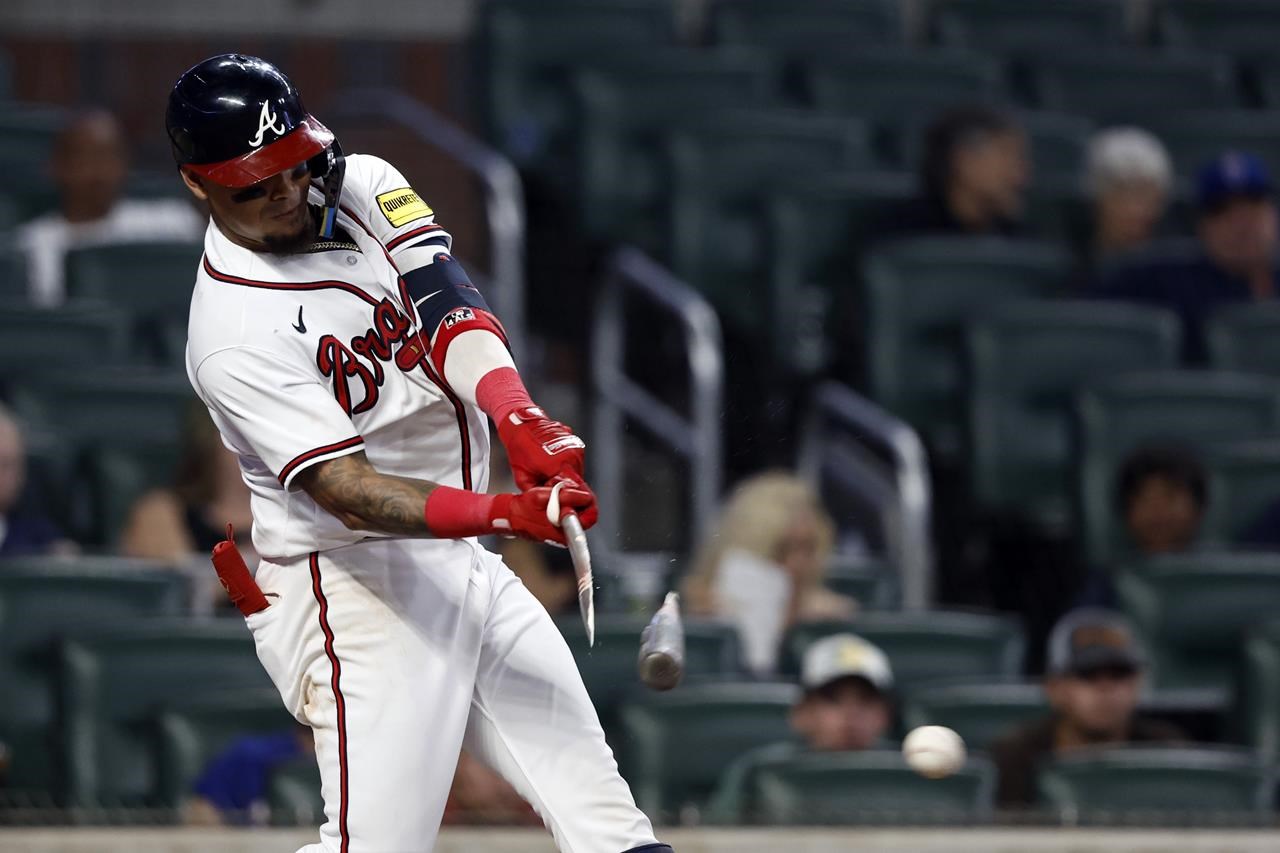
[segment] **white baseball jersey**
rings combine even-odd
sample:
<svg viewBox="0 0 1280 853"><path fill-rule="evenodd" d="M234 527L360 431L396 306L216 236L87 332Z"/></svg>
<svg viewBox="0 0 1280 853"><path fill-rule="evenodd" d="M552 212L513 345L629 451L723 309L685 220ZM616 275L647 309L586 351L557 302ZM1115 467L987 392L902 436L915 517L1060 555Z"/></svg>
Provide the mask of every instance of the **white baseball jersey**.
<svg viewBox="0 0 1280 853"><path fill-rule="evenodd" d="M469 541L384 537L351 530L292 484L300 470L363 449L377 471L484 491L488 464L487 420L446 385L426 337L462 331L485 305L449 252L451 240L397 170L375 157L349 155L335 235L303 254L257 253L235 245L211 222L192 302L187 359L189 377L239 461L252 492L253 542L262 559L254 574L270 605L246 618L260 659L290 712L313 730L327 820L304 853L428 853L432 850L461 747L502 775L541 814L561 850L573 853L666 852L622 780L566 643L541 605L498 558Z"/></svg>
<svg viewBox="0 0 1280 853"><path fill-rule="evenodd" d="M187 373L230 448L237 454L252 494L254 547L265 557L286 558L349 544L370 535L349 529L291 484L297 473L318 462L363 449L377 471L482 491L486 490L489 451L487 419L452 393L426 356L433 325L420 336L419 315L448 294L426 294L412 300L399 273L446 259L452 240L396 169L374 156L348 156L336 238L319 242L307 253L288 255L258 253L234 244L211 221L192 301L187 352Z"/></svg>

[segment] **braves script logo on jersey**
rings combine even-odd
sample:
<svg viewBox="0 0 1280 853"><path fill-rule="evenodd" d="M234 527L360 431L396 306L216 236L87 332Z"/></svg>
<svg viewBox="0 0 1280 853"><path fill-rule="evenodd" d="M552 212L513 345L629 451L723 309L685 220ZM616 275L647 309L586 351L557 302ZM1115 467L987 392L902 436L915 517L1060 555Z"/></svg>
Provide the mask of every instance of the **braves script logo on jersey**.
<svg viewBox="0 0 1280 853"><path fill-rule="evenodd" d="M269 101L263 100L257 132L254 138L249 141L250 146L256 148L263 144L265 131L271 130L278 136L284 135L287 129L282 122L277 126L278 117L276 113L270 111Z"/></svg>
<svg viewBox="0 0 1280 853"><path fill-rule="evenodd" d="M383 364L394 359L397 367L403 372L410 372L425 360L428 348L418 334L412 332L410 322L389 298L384 298L374 310L373 325L367 332L344 343L334 335L326 334L319 341L316 360L322 374L335 380L333 387L336 400L350 416L371 410L379 399L379 389L385 379ZM362 393L359 403L354 403L353 390L358 385Z"/></svg>

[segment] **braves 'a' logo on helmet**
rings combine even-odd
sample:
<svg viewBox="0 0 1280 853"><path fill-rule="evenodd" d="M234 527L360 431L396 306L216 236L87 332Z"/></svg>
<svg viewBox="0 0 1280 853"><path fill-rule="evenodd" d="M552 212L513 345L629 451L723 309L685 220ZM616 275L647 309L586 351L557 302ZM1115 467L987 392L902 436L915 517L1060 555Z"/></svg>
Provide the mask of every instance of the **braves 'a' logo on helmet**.
<svg viewBox="0 0 1280 853"><path fill-rule="evenodd" d="M276 114L270 110L269 101L263 100L262 104L258 128L255 136L249 140L249 146L256 148L263 144L265 131L272 130L277 136L281 136L286 132L286 128L282 122L277 126L278 118Z"/></svg>

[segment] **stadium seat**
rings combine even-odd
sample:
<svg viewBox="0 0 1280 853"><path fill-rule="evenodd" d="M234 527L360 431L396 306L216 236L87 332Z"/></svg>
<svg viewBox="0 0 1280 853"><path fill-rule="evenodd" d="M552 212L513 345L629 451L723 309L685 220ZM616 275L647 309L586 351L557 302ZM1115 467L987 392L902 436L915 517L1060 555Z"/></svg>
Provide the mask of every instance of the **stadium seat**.
<svg viewBox="0 0 1280 853"><path fill-rule="evenodd" d="M1125 6L1112 0L1037 0L1033 4L1020 0L934 0L929 6L932 16L932 29L937 41L946 45L963 46L994 53L1022 53L1052 49L1076 48L1091 51L1101 46L1119 44L1124 40Z"/></svg>
<svg viewBox="0 0 1280 853"><path fill-rule="evenodd" d="M6 236L0 239L0 298L4 299L6 305L17 307L28 299L28 289L25 258L22 252ZM12 200L6 196L2 204L10 211L9 215L14 219L18 218Z"/></svg>
<svg viewBox="0 0 1280 853"><path fill-rule="evenodd" d="M1228 546L1251 546L1244 538L1267 512L1280 501L1280 440L1272 439L1247 440L1211 445L1205 449L1205 462L1209 472L1209 501L1203 524L1202 539Z"/></svg>
<svg viewBox="0 0 1280 853"><path fill-rule="evenodd" d="M1141 633L1153 658L1152 680L1158 687L1199 687L1229 690L1234 674L1233 663L1248 631L1280 613L1280 555L1204 551L1128 563L1117 573L1116 586L1121 603Z"/></svg>
<svg viewBox="0 0 1280 853"><path fill-rule="evenodd" d="M576 616L557 619L557 624L575 657L582 678L607 734L616 735L617 709L628 696L640 690L637 672L640 635L648 620L642 617L612 617L598 620L595 645L588 646L582 621ZM735 679L743 673L737 632L731 625L707 620L689 619L684 622L686 647L685 682L692 685L700 681Z"/></svg>
<svg viewBox="0 0 1280 853"><path fill-rule="evenodd" d="M971 757L959 771L943 779L926 779L908 767L899 751L810 753L758 767L752 775L747 813L754 816L754 823L781 825L842 825L874 823L969 823L990 817L995 787L995 769L984 757Z"/></svg>
<svg viewBox="0 0 1280 853"><path fill-rule="evenodd" d="M1244 742L1260 753L1267 760L1274 764L1280 756L1280 621L1272 620L1256 627L1248 633L1243 649L1243 667L1237 699Z"/></svg>
<svg viewBox="0 0 1280 853"><path fill-rule="evenodd" d="M1233 69L1229 61L1223 57L1182 54L1160 54L1096 51L1047 53L1037 56L1031 70L1031 79L1039 108L1088 116L1099 121L1141 123L1150 116L1177 111L1228 109L1242 105L1235 89Z"/></svg>
<svg viewBox="0 0 1280 853"><path fill-rule="evenodd" d="M907 731L922 725L942 725L954 729L971 749L980 751L988 748L992 742L1022 724L1048 715L1050 711L1042 684L1009 682L957 684L916 688L904 697L902 710L903 728Z"/></svg>
<svg viewBox="0 0 1280 853"><path fill-rule="evenodd" d="M489 137L521 164L535 163L552 152L571 120L570 102L565 87L565 70L589 55L596 56L612 52L655 50L674 45L674 24L671 4L665 0L551 0L531 4L525 0L500 0L484 5L479 18L480 46L474 53L483 64L481 72L485 93L482 100Z"/></svg>
<svg viewBox="0 0 1280 853"><path fill-rule="evenodd" d="M0 739L13 749L6 784L14 790L52 790L57 786L57 746L51 728L54 719L53 642L63 635L95 625L126 624L141 618L176 616L185 607L186 585L180 574L151 562L105 557L89 558L12 557L0 561L0 696Z"/></svg>
<svg viewBox="0 0 1280 853"><path fill-rule="evenodd" d="M1025 241L940 237L904 240L868 254L862 266L863 302L870 394L878 402L922 431L935 452L945 459L954 459L960 449L963 418L963 324L1001 304L1049 296L1063 286L1072 260L1062 247Z"/></svg>
<svg viewBox="0 0 1280 853"><path fill-rule="evenodd" d="M574 76L572 85L578 105L571 149L577 154L574 181L583 226L590 234L631 241L630 230L658 219L661 204L669 190L671 175L662 168L663 139L669 130L683 123L679 116L704 116L709 112L748 105L767 108L776 102L774 66L765 57L749 52L679 50L661 54L621 55L591 62Z"/></svg>
<svg viewBox="0 0 1280 853"><path fill-rule="evenodd" d="M1280 383L1261 376L1203 371L1167 371L1126 374L1096 383L1079 395L1075 404L1081 457L1079 495L1086 558L1091 565L1107 566L1124 547L1114 509L1114 478L1120 462L1138 446L1150 443L1196 445L1262 436L1280 431Z"/></svg>
<svg viewBox="0 0 1280 853"><path fill-rule="evenodd" d="M1011 114L1027 136L1036 185L1056 180L1079 189L1089 137L1096 128L1086 117L1039 111L1021 111ZM896 164L905 169L917 169L921 161L925 132L934 115L905 116L899 123L889 119L885 124L891 127Z"/></svg>
<svg viewBox="0 0 1280 853"><path fill-rule="evenodd" d="M621 709L623 737L619 759L640 808L657 821L666 822L686 807L703 805L718 778L735 758L754 747L790 738L788 714L800 690L792 684L738 682L682 687L668 693L639 694Z"/></svg>
<svg viewBox="0 0 1280 853"><path fill-rule="evenodd" d="M746 300L732 297L733 291L726 289L721 298L712 300L728 326L751 329L764 316L772 321L765 345L775 363L786 365L799 375L812 375L827 365L829 342L848 340L850 330L842 329L830 337L823 334L824 323L843 296L854 290L854 272L866 241L882 226L886 213L915 194L915 179L902 173L876 171L801 179L768 199L765 220L771 236L767 244L762 299Z"/></svg>
<svg viewBox="0 0 1280 853"><path fill-rule="evenodd" d="M56 309L45 309L29 307L17 301L9 301L0 308L0 357L10 364L23 363L38 354L42 367L65 368L80 366L91 360L95 366L119 365L129 360L131 352L130 318L127 311L94 304L69 303Z"/></svg>
<svg viewBox="0 0 1280 853"><path fill-rule="evenodd" d="M1180 49L1195 48L1211 50L1244 57L1273 52L1280 35L1280 8L1268 0L1155 0L1152 11L1153 27L1157 39L1161 44Z"/></svg>
<svg viewBox="0 0 1280 853"><path fill-rule="evenodd" d="M1206 337L1210 365L1217 369L1265 374L1280 376L1280 306L1264 302L1225 306L1217 311L1206 326Z"/></svg>
<svg viewBox="0 0 1280 853"><path fill-rule="evenodd" d="M837 555L828 566L824 582L825 586L835 592L855 599L862 610L890 610L900 606L900 590L896 571L882 558L870 556L843 558Z"/></svg>
<svg viewBox="0 0 1280 853"><path fill-rule="evenodd" d="M54 429L77 444L93 441L122 443L126 441L176 444L183 431L184 421L195 397L185 373L122 369L106 369L90 373L39 373L21 378L12 388L10 401L15 411L33 427Z"/></svg>
<svg viewBox="0 0 1280 853"><path fill-rule="evenodd" d="M969 324L966 330L968 365L967 415L972 493L985 507L1016 511L1058 528L1065 526L1070 513L1073 456L1071 406L1074 393L1091 382L1125 370L1152 370L1176 367L1179 358L1180 328L1178 317L1164 310L1125 304L1048 301L991 308Z"/></svg>
<svg viewBox="0 0 1280 853"><path fill-rule="evenodd" d="M125 244L75 249L68 252L64 263L68 299L90 300L131 311L142 321L134 333L142 334L153 317L186 315L190 305L192 291L203 252L202 241L169 241Z"/></svg>
<svg viewBox="0 0 1280 853"><path fill-rule="evenodd" d="M117 548L135 501L148 491L172 486L178 473L178 462L181 451L177 444L157 441L141 444L125 441L92 443L84 448L78 460L76 481L80 489L72 519L81 541Z"/></svg>
<svg viewBox="0 0 1280 853"><path fill-rule="evenodd" d="M813 642L831 634L846 632L855 634L883 649L893 669L896 689L910 690L919 685L943 680L974 679L999 680L1013 678L1020 672L1024 647L1023 636L1015 619L996 614L936 610L905 612L864 612L852 621L807 622L794 625L783 638L781 667L785 673L798 673L805 652Z"/></svg>
<svg viewBox="0 0 1280 853"><path fill-rule="evenodd" d="M177 808L192 792L192 787L210 761L218 756L238 738L250 735L269 735L293 732L300 725L285 708L278 692L273 688L238 691L223 691L176 700L158 715L160 759L158 801L166 807Z"/></svg>
<svg viewBox="0 0 1280 853"><path fill-rule="evenodd" d="M1039 791L1045 806L1087 823L1122 820L1126 813L1142 812L1148 821L1162 814L1165 821L1195 815L1219 821L1251 815L1261 818L1269 814L1275 781L1259 757L1247 752L1222 748L1128 748L1078 751L1053 761L1039 775Z"/></svg>
<svg viewBox="0 0 1280 853"><path fill-rule="evenodd" d="M276 825L295 827L301 825L315 825L323 822L325 817L319 769L315 760L302 759L277 767L272 771L268 792L268 802L271 814L271 822Z"/></svg>
<svg viewBox="0 0 1280 853"><path fill-rule="evenodd" d="M765 48L779 56L790 58L807 58L816 49L829 54L839 47L854 45L884 45L902 41L904 32L900 4L894 0L792 0L782 7L772 0L724 0L713 5L709 26L711 40L717 44L747 45Z"/></svg>
<svg viewBox="0 0 1280 853"><path fill-rule="evenodd" d="M1157 135L1169 150L1176 174L1186 180L1193 180L1201 167L1228 150L1245 151L1261 156L1273 171L1280 170L1280 112L1255 110L1217 110L1205 112L1175 113L1152 116L1144 121L1144 126Z"/></svg>
<svg viewBox="0 0 1280 853"><path fill-rule="evenodd" d="M805 89L813 105L825 112L879 120L933 114L961 103L986 102L998 103L1007 100L998 63L991 58L969 52L941 49L926 51L884 47L870 47L817 58L805 64L802 74Z"/></svg>
<svg viewBox="0 0 1280 853"><path fill-rule="evenodd" d="M254 688L265 690L272 686L255 653L253 639L241 620L143 623L66 640L60 650L61 748L65 757L68 800L74 805L138 806L162 803L161 760L156 747L158 707L183 700L195 690L237 691Z"/></svg>
<svg viewBox="0 0 1280 853"><path fill-rule="evenodd" d="M47 165L56 139L66 120L66 113L58 108L26 103L8 102L0 104L0 170L7 176L5 190L9 197L17 202L19 219L25 221L56 207L57 194Z"/></svg>

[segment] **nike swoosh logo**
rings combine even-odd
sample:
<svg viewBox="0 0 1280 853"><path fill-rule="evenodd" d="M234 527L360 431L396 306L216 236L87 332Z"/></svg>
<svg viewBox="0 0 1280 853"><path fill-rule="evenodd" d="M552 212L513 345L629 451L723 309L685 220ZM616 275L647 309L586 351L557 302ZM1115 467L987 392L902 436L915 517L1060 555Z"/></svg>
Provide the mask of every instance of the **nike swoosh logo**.
<svg viewBox="0 0 1280 853"><path fill-rule="evenodd" d="M293 328L300 333L305 334L307 330L302 318L303 306L299 306L298 319L297 323L293 324Z"/></svg>
<svg viewBox="0 0 1280 853"><path fill-rule="evenodd" d="M429 294L418 300L414 302L415 307L420 306L424 302L436 295L442 292L442 290L438 290Z"/></svg>

